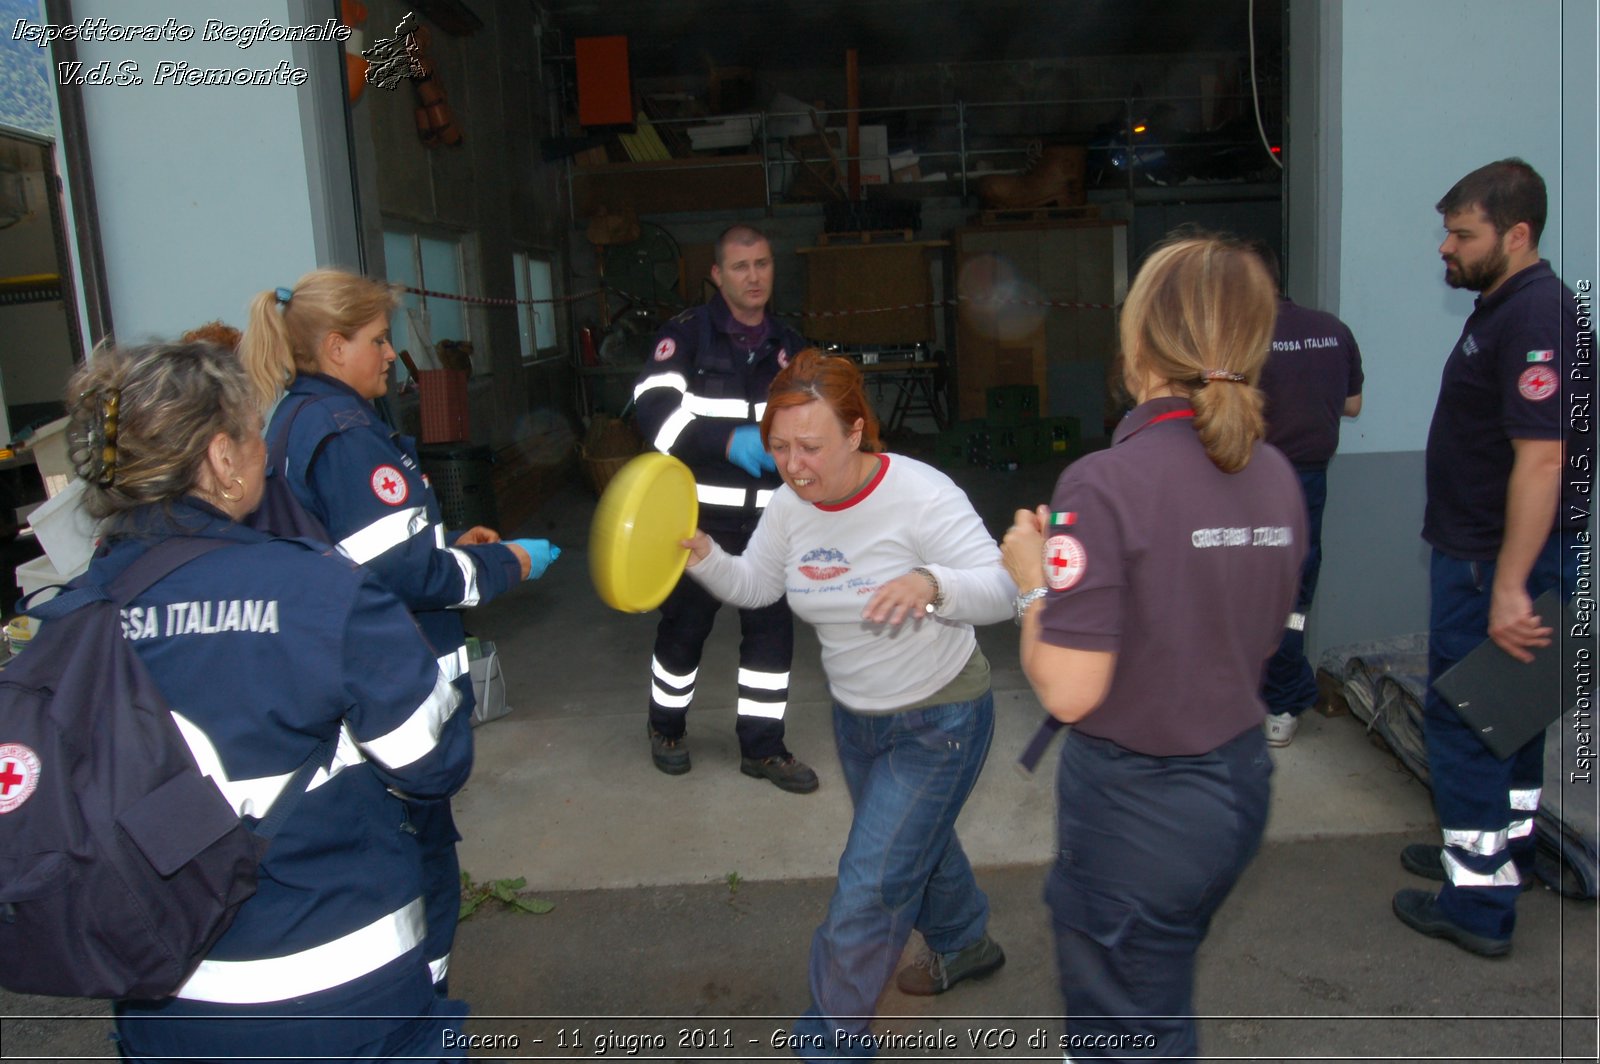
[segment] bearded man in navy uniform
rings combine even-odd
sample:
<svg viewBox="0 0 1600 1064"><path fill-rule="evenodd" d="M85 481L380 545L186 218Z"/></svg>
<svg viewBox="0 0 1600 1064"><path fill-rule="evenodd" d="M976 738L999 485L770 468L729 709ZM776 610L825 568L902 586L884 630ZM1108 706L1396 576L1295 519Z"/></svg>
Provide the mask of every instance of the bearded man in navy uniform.
<svg viewBox="0 0 1600 1064"><path fill-rule="evenodd" d="M1580 388L1592 392L1592 377L1578 372L1594 340L1580 332L1574 295L1540 256L1538 242L1548 216L1545 183L1530 165L1514 157L1483 166L1459 180L1436 206L1447 232L1439 248L1448 285L1480 293L1447 362L1426 446L1426 503L1423 536L1430 546L1429 688L1424 702L1424 735L1443 845L1405 846L1400 862L1408 872L1443 883L1438 893L1408 888L1394 895L1393 911L1410 928L1483 956L1502 956L1510 951L1518 894L1533 881L1534 823L1543 784L1544 735L1538 735L1508 759L1497 758L1431 683L1487 637L1520 662L1532 661L1530 648L1549 645L1561 618L1535 615L1532 601L1558 584L1568 596L1575 587L1578 547L1588 542L1588 474L1563 477L1564 463L1574 470L1592 469L1593 430L1567 424L1568 399Z"/></svg>

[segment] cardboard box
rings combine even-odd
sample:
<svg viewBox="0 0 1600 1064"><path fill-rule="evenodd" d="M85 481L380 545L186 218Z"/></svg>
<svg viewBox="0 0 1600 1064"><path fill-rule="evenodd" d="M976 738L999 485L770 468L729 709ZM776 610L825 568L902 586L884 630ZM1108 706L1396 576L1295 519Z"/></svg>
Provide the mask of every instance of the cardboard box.
<svg viewBox="0 0 1600 1064"><path fill-rule="evenodd" d="M69 420L64 416L37 429L29 445L44 484L47 496L53 498L64 490L75 475L67 450L66 430Z"/></svg>
<svg viewBox="0 0 1600 1064"><path fill-rule="evenodd" d="M34 509L30 515L30 526L55 569L60 572L76 574L86 567L92 555L98 533L97 524L82 506L82 496L85 489L83 481L74 479L62 491Z"/></svg>

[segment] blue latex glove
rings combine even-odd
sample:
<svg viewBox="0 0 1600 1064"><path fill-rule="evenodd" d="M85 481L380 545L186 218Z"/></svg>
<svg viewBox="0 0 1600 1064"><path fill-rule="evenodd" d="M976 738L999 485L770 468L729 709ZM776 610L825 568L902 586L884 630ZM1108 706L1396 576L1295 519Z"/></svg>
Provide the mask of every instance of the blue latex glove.
<svg viewBox="0 0 1600 1064"><path fill-rule="evenodd" d="M552 545L546 539L515 539L510 542L522 547L529 554L531 565L527 580L538 579L561 554L560 548Z"/></svg>
<svg viewBox="0 0 1600 1064"><path fill-rule="evenodd" d="M753 477L759 477L764 472L776 472L776 460L763 448L758 425L740 425L730 435L727 447L727 459Z"/></svg>

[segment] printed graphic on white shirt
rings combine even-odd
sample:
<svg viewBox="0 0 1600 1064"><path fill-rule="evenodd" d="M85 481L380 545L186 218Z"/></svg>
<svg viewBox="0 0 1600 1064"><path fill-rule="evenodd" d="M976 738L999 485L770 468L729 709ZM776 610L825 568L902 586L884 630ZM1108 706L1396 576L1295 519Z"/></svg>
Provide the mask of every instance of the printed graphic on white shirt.
<svg viewBox="0 0 1600 1064"><path fill-rule="evenodd" d="M37 789L41 765L38 757L32 749L20 743L0 744L0 814L9 813L23 804Z"/></svg>
<svg viewBox="0 0 1600 1064"><path fill-rule="evenodd" d="M390 506L398 506L405 502L410 491L402 473L391 465L382 465L374 470L371 476L371 487L379 500Z"/></svg>
<svg viewBox="0 0 1600 1064"><path fill-rule="evenodd" d="M1071 535L1058 534L1050 537L1045 543L1044 558L1046 581L1050 588L1057 591L1069 590L1080 581L1086 572L1087 558L1085 549L1080 541Z"/></svg>
<svg viewBox="0 0 1600 1064"><path fill-rule="evenodd" d="M818 548L804 554L797 569L812 581L825 581L835 579L849 572L851 567L842 551L832 548Z"/></svg>

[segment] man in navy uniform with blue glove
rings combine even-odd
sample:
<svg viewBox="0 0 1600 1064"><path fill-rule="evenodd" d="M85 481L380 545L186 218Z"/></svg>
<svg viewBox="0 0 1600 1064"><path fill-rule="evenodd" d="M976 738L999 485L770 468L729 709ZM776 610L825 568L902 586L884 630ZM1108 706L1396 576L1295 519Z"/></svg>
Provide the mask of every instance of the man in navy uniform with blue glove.
<svg viewBox="0 0 1600 1064"><path fill-rule="evenodd" d="M717 239L711 279L720 292L705 304L686 310L666 324L634 389L637 423L647 444L688 464L696 479L700 527L728 553L742 553L768 500L781 483L774 461L761 444L759 425L772 379L806 344L801 336L765 313L773 289L774 263L770 241L759 230L743 224L730 227ZM793 793L810 793L819 787L815 772L792 755L784 745L784 723L793 650L793 619L782 598L762 609L740 610L741 633L737 723L742 772ZM653 764L664 773L679 776L692 768L685 726L704 646L721 603L686 576L662 605L651 665L649 732Z"/></svg>

